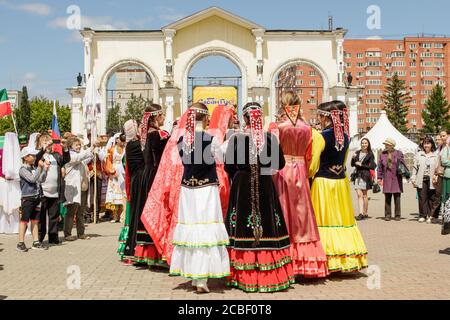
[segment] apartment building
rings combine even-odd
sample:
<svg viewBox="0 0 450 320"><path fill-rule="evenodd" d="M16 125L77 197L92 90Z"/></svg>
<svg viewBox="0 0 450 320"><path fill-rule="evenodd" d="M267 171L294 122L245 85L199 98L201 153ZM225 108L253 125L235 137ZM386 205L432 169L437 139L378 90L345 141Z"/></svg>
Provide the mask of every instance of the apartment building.
<svg viewBox="0 0 450 320"><path fill-rule="evenodd" d="M358 40L346 39L344 43L344 59L346 76L350 73L353 78L352 85L364 86L364 93L360 95L358 103L358 131L362 133L368 131L376 123L383 106L382 96L389 78L396 73L401 80L405 81L406 89L410 93L412 100L410 104L407 119L410 132L416 132L423 127L421 112L425 107L425 103L434 86L439 84L445 87L446 96L450 97L449 79L450 61L450 38L410 37L401 40Z"/></svg>

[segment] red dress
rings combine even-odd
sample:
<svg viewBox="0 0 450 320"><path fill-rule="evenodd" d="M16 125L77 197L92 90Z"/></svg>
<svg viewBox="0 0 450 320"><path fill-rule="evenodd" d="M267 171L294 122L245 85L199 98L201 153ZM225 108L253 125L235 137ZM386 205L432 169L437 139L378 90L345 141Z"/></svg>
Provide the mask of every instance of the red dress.
<svg viewBox="0 0 450 320"><path fill-rule="evenodd" d="M290 250L295 274L307 277L324 277L328 275L327 264L327 258L322 246L310 195L310 187L308 179L308 163L311 158L312 132L311 127L299 119L294 127L289 120L279 124L279 138L281 147L285 156L286 164L283 169L273 176L273 179L281 205L290 237L291 245Z"/></svg>
<svg viewBox="0 0 450 320"><path fill-rule="evenodd" d="M172 242L174 231L178 221L178 213L179 197L181 190L181 182L184 171L177 144L179 139L184 133L187 116L187 110L180 119L178 127L175 127L161 157L160 164L143 210L141 220L151 238L153 239L155 247L159 256L170 265L174 248ZM210 123L210 129L209 133L222 141L224 137L229 119L232 115L227 107L221 108L217 107L213 113ZM229 183L224 171L222 164L217 163L217 172L220 184L219 191L222 204L222 210L226 212L228 201L229 187Z"/></svg>

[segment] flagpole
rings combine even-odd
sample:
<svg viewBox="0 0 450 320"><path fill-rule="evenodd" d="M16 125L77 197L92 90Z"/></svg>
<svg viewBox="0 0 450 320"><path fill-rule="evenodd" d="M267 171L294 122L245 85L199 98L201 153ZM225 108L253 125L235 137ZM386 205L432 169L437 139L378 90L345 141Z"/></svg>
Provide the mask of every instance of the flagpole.
<svg viewBox="0 0 450 320"><path fill-rule="evenodd" d="M93 206L94 218L94 224L98 223L97 222L97 155L95 151L94 153L94 162L93 166L94 170L94 202ZM92 137L91 138L91 146L93 146Z"/></svg>
<svg viewBox="0 0 450 320"><path fill-rule="evenodd" d="M12 111L11 116L13 123L16 134L18 139L19 139L19 136L16 124L14 117L14 111L12 107L11 109Z"/></svg>

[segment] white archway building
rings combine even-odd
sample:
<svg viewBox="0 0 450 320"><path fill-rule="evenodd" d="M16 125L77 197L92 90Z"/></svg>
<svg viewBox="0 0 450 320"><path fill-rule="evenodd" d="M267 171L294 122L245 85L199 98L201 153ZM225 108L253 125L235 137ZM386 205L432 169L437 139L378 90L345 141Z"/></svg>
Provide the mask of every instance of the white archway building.
<svg viewBox="0 0 450 320"><path fill-rule="evenodd" d="M234 62L241 71L242 79L240 106L249 101L259 101L263 106L267 120L272 120L276 111L275 98L275 82L282 69L296 63L308 64L318 70L323 80L323 101L338 99L348 102L350 108L351 128L352 135L357 133L357 88L349 88L344 86L343 43L346 30L342 29L330 30L267 30L261 26L217 7L211 7L173 23L159 30L137 31L106 31L86 29L81 31L84 41L85 75L93 74L97 80L100 92L105 102L98 122L100 131L104 133L106 126L106 87L109 78L118 68L129 65L141 66L152 78L154 101L166 107L168 125L186 109L188 96L188 74L193 65L202 58L211 55L221 55ZM84 93L83 86L68 89L72 97L72 131L78 134L83 133L83 124L81 108L81 98Z"/></svg>

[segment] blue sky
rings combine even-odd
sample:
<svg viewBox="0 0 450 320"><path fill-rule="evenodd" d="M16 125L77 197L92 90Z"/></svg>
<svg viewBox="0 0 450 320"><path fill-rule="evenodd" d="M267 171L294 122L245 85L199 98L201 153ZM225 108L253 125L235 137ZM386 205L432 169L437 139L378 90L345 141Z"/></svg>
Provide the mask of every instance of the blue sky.
<svg viewBox="0 0 450 320"><path fill-rule="evenodd" d="M31 96L43 95L51 99L56 98L66 103L70 100L65 89L76 84L75 77L83 68L82 42L76 32L65 27L68 6L75 5L80 6L84 26L112 29L158 29L180 18L211 6L218 6L264 26L268 29L316 29L327 28L327 18L329 14L334 15L334 27L343 27L349 30L347 38L366 38L372 36L380 36L384 38L401 38L406 35L416 35L420 33L446 35L450 36L450 25L448 18L450 4L448 0L411 1L403 0L340 0L322 0L318 1L288 0L269 1L261 0L224 0L220 1L176 0L159 1L153 0L101 0L91 1L83 0L59 1L0 0L0 88L21 89L23 85L27 85ZM366 11L369 5L378 5L381 9L381 30L368 30L366 23L368 15ZM225 74L229 74L226 63L213 59L208 63L201 63L193 69L196 75L210 75L211 65Z"/></svg>

